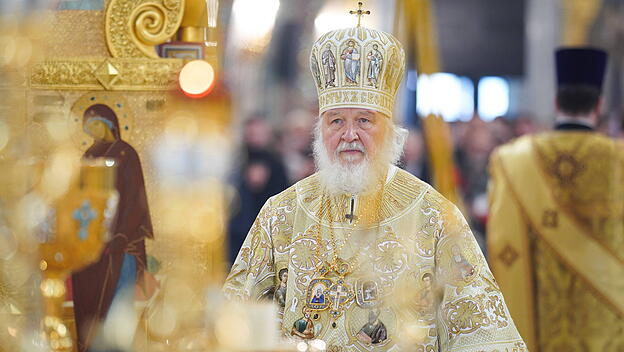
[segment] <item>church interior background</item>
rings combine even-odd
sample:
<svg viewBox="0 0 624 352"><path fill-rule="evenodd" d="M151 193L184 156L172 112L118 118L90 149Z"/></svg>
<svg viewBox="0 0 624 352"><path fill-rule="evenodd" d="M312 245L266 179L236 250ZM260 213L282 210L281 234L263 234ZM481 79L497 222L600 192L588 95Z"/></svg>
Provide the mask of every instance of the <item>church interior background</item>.
<svg viewBox="0 0 624 352"><path fill-rule="evenodd" d="M265 349L275 337L262 319L270 308L259 304L244 310L224 303L218 290L242 240L237 230L246 232L265 199L315 171L310 144L317 111L314 82L308 71L309 44L326 31L354 25L356 17L349 15L358 2L346 0L2 0L0 10L0 351L76 351L74 315L69 274L88 263L106 242L103 226L89 227L90 241L79 241L65 234L74 228L55 219L75 216L67 205L79 194L89 194L95 207L104 213L111 192L110 165L84 165L79 159L93 141L82 128L82 115L91 104L105 104L115 112L123 140L135 148L141 161L154 238L146 241L148 287L137 300L116 300L110 313L115 319L104 331L118 350L185 351ZM406 45L408 61L395 116L410 132L402 166L433 185L463 209L480 243L485 239L487 159L493 148L515 137L550 127L554 114L554 71L551 52L561 44L596 44L608 49L612 58L605 89L606 107L601 129L615 138L622 138L624 62L624 0L433 1L429 0L368 0L363 6L373 14L362 18L364 25L396 34Z"/></svg>

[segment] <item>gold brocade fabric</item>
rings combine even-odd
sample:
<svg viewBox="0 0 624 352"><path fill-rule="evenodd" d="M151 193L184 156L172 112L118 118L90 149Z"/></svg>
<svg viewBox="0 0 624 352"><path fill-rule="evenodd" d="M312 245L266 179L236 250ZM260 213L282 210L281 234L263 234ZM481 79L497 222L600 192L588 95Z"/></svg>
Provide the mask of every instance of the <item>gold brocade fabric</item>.
<svg viewBox="0 0 624 352"><path fill-rule="evenodd" d="M579 132L555 132L536 136L534 140L535 151L539 159L544 176L551 187L552 193L561 210L573 217L581 227L605 248L624 263L624 174L624 146L598 134Z"/></svg>
<svg viewBox="0 0 624 352"><path fill-rule="evenodd" d="M496 150L491 160L490 213L488 224L488 245L492 269L508 302L510 310L531 351L545 352L566 351L586 351L615 352L624 351L624 315L612 299L614 295L598 278L607 276L608 258L610 267L619 266L621 272L624 264L624 148L621 144L597 133L588 132L556 131L521 138ZM605 255L575 255L571 262L568 250L580 254L590 243ZM610 279L613 287L621 287L624 283L624 277L617 275ZM582 240L562 245L573 235L581 234ZM588 277L586 268L600 268L595 275ZM528 192L532 194L533 203L522 202Z"/></svg>
<svg viewBox="0 0 624 352"><path fill-rule="evenodd" d="M624 351L624 320L610 306L605 304L577 275L566 266L562 264L557 255L542 241L534 237L534 261L536 269L537 327L539 352L553 352L557 351L582 352L588 351L611 352L619 352Z"/></svg>
<svg viewBox="0 0 624 352"><path fill-rule="evenodd" d="M247 300L270 299L280 306L281 331L286 338L313 338L325 340L330 351L377 351L396 350L423 351L495 351L521 352L527 350L509 314L501 293L461 213L450 203L425 183L405 172L393 167L385 185L377 222L363 222L345 243L352 226L343 216L349 212L351 196L331 198L332 213L342 215L318 218L322 190L315 174L269 200L258 215L224 285L224 292L231 299ZM334 233L340 259L353 264L353 270L344 277L345 287L352 289L355 297L346 301L340 315L334 319L327 310L311 311L307 316L305 306L310 303L309 283L318 277L317 271L325 261L331 262L333 250L330 239L330 227ZM363 196L354 200L355 216L366 216L358 212L360 205L369 201ZM326 299L318 296L316 302Z"/></svg>

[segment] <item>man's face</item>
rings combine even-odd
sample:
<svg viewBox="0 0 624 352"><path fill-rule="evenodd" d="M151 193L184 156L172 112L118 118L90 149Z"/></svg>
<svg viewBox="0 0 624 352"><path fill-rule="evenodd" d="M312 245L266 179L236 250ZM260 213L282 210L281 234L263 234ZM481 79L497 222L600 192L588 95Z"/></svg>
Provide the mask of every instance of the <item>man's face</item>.
<svg viewBox="0 0 624 352"><path fill-rule="evenodd" d="M367 158L374 157L382 144L386 133L386 124L383 119L388 118L381 114L372 110L357 108L336 108L323 113L321 127L323 143L332 161L340 163L344 165L352 165L359 164Z"/></svg>
<svg viewBox="0 0 624 352"><path fill-rule="evenodd" d="M249 121L245 127L244 132L244 139L247 144L254 149L262 149L267 148L271 141L271 128L266 121L259 119L254 119L256 120Z"/></svg>
<svg viewBox="0 0 624 352"><path fill-rule="evenodd" d="M266 186L269 179L271 175L271 172L268 165L263 162L252 162L245 171L245 181L250 189L257 192L263 190Z"/></svg>

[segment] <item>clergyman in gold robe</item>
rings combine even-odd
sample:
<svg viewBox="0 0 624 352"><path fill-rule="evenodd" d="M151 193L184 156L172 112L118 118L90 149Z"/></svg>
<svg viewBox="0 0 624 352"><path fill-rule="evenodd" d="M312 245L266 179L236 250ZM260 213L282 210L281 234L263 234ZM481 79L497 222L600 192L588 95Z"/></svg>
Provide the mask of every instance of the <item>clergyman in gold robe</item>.
<svg viewBox="0 0 624 352"><path fill-rule="evenodd" d="M558 114L554 131L519 138L495 150L490 161L490 214L487 233L490 264L504 294L515 322L531 351L546 352L573 351L588 351L613 352L624 351L624 145L595 131L601 104L601 91L607 58L605 51L590 48L562 48L556 52L558 90L556 105Z"/></svg>
<svg viewBox="0 0 624 352"><path fill-rule="evenodd" d="M332 31L324 35L313 45L311 57L320 56L323 50L333 50L335 58L347 48L354 48L365 57L370 52L377 50L387 64L380 69L378 86L366 85L366 66L353 78L338 64L334 86L328 82L318 85L320 115L315 132L314 149L318 172L268 200L252 226L224 285L224 292L230 299L248 301L264 299L280 302L280 328L283 336L292 339L319 339L325 341L328 351L527 351L508 311L499 288L465 220L457 208L428 185L394 165L402 151L406 131L392 121L392 110L405 63L405 55L400 43L388 33L362 27ZM284 301L272 299L279 289L284 269L287 273L285 297ZM318 60L311 60L310 65L319 65ZM399 71L384 68L397 67Z"/></svg>

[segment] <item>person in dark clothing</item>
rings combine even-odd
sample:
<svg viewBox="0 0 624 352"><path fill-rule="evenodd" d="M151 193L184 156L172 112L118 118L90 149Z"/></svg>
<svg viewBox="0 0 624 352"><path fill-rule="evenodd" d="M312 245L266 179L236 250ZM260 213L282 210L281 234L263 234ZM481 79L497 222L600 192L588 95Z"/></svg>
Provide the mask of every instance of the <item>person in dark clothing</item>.
<svg viewBox="0 0 624 352"><path fill-rule="evenodd" d="M244 130L243 162L240 173L235 182L239 197L239 207L233 214L229 224L229 255L230 263L234 261L245 238L253 222L263 205L269 197L282 191L288 187L289 183L284 165L277 155L273 152L270 144L272 135L270 127L264 119L255 116L246 122Z"/></svg>

